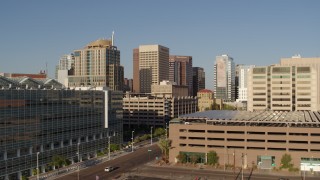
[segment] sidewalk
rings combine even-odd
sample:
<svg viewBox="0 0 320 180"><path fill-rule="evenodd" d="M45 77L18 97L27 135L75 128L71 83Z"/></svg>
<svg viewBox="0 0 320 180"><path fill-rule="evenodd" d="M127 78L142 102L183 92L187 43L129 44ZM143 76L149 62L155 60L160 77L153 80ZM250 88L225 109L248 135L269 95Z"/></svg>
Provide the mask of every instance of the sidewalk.
<svg viewBox="0 0 320 180"><path fill-rule="evenodd" d="M225 172L229 172L230 174L234 173L233 169L229 169L231 168L225 170L222 168L216 168L211 166L203 165L202 166L196 165L192 166L192 165L174 164L164 164L160 165L155 163L151 164L152 163L148 163L147 165L155 167L160 167L158 168L165 167L173 167L182 169L197 170L201 169L211 171ZM295 177L295 178L299 177L303 177L304 173L300 171L296 172L290 172L286 170L279 170L277 171L269 169L271 170L254 169L256 170L253 170L252 174L261 175L266 175L275 176L275 178L280 177L285 177L290 179L290 177ZM316 173L312 174L310 172L305 174L305 177L319 177L320 180L320 173ZM251 173L251 169L244 169L244 174L250 175L249 174ZM236 168L235 173L236 174L238 174L241 170L241 168Z"/></svg>

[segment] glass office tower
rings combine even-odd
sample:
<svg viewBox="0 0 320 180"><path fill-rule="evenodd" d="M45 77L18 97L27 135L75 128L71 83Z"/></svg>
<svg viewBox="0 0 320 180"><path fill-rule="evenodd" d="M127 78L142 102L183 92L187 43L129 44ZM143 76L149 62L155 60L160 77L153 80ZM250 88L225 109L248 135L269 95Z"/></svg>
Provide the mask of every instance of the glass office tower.
<svg viewBox="0 0 320 180"><path fill-rule="evenodd" d="M30 176L33 169L36 169L37 163L37 152L39 152L39 166L40 172L44 172L50 168L49 164L52 160L52 156L59 155L64 157L72 162L82 161L96 156L98 152L104 150L108 145L108 136L111 136L111 143L118 144L122 144L122 92L105 90L68 90L59 88L53 84L60 85L55 82L48 86L48 80L43 82L29 78L23 81L6 78L0 76L0 179L19 179L23 176ZM78 146L79 146L80 156L79 161L77 153ZM44 87L51 87L50 89Z"/></svg>

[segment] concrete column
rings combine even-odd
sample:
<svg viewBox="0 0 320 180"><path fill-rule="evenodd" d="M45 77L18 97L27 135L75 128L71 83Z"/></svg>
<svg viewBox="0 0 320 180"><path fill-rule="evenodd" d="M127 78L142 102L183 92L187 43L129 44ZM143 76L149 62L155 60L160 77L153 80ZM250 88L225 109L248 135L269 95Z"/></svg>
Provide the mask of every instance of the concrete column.
<svg viewBox="0 0 320 180"><path fill-rule="evenodd" d="M74 162L74 158L73 158L70 160L72 165L73 164L76 162Z"/></svg>
<svg viewBox="0 0 320 180"><path fill-rule="evenodd" d="M96 140L96 134L93 135L93 140Z"/></svg>
<svg viewBox="0 0 320 180"><path fill-rule="evenodd" d="M89 137L87 135L85 140L87 141L85 142L89 142Z"/></svg>
<svg viewBox="0 0 320 180"><path fill-rule="evenodd" d="M40 152L43 152L43 145L41 143L40 148Z"/></svg>
<svg viewBox="0 0 320 180"><path fill-rule="evenodd" d="M80 153L79 158L79 162L82 162L82 155Z"/></svg>
<svg viewBox="0 0 320 180"><path fill-rule="evenodd" d="M88 152L87 157L88 161L90 158L90 154Z"/></svg>
<svg viewBox="0 0 320 180"><path fill-rule="evenodd" d="M45 166L43 165L42 164L39 168L39 172L45 173Z"/></svg>
<svg viewBox="0 0 320 180"><path fill-rule="evenodd" d="M22 175L21 171L18 171L17 174L19 180L23 179L22 178Z"/></svg>
<svg viewBox="0 0 320 180"><path fill-rule="evenodd" d="M78 143L81 143L81 138L79 137L78 139Z"/></svg>
<svg viewBox="0 0 320 180"><path fill-rule="evenodd" d="M29 147L29 154L32 154L33 148L34 147Z"/></svg>
<svg viewBox="0 0 320 180"><path fill-rule="evenodd" d="M60 147L63 148L64 146L64 141L61 141L60 143Z"/></svg>
<svg viewBox="0 0 320 180"><path fill-rule="evenodd" d="M17 149L17 157L20 157L20 149Z"/></svg>
<svg viewBox="0 0 320 180"><path fill-rule="evenodd" d="M51 150L55 149L54 148L54 143L51 143L50 146L51 146Z"/></svg>
<svg viewBox="0 0 320 180"><path fill-rule="evenodd" d="M101 132L100 134L100 139L104 138L103 137L103 134Z"/></svg>
<svg viewBox="0 0 320 180"><path fill-rule="evenodd" d="M69 145L72 145L72 139L69 140Z"/></svg>
<svg viewBox="0 0 320 180"><path fill-rule="evenodd" d="M5 180L9 180L9 177L7 173L5 176Z"/></svg>
<svg viewBox="0 0 320 180"><path fill-rule="evenodd" d="M7 151L5 149L4 154L4 160L7 160Z"/></svg>
<svg viewBox="0 0 320 180"><path fill-rule="evenodd" d="M30 174L33 175L33 169L28 169L30 170Z"/></svg>

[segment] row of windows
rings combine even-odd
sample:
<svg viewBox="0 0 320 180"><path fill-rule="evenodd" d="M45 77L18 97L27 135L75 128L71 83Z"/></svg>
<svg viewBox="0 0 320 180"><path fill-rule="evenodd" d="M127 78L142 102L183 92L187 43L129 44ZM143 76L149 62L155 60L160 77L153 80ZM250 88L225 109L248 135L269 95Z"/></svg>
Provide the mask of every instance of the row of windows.
<svg viewBox="0 0 320 180"><path fill-rule="evenodd" d="M247 149L256 150L267 150L282 151L286 151L286 148L282 148L262 147L254 147L248 146ZM219 148L236 149L245 149L245 147L243 146L231 146L213 145L207 145L207 149L208 148ZM308 152L308 149L296 148L288 148L288 151L295 151ZM188 146L189 147L201 148L206 147L206 145L200 144L188 144ZM310 149L311 152L320 152L320 149ZM178 145L181 147L186 147L187 145L187 144L181 143Z"/></svg>
<svg viewBox="0 0 320 180"><path fill-rule="evenodd" d="M247 134L262 135L279 135L283 136L288 134L286 132L270 132L252 131L247 131ZM233 131L215 130L208 130L207 129L207 133L224 134L224 133L231 134L245 134L245 131ZM183 132L200 133L204 133L206 132L205 130L193 129L188 129L190 130L184 129L179 129L179 132ZM308 136L309 133L291 132L289 134L291 136ZM310 136L320 136L320 133L310 133Z"/></svg>
<svg viewBox="0 0 320 180"><path fill-rule="evenodd" d="M207 140L210 141L226 141L241 142L245 142L245 140L246 139L230 138L213 138L207 137ZM278 143L282 144L283 143L287 143L287 141L285 140L273 140L255 139L247 139L246 141L249 142L261 142L266 143L264 142L271 143ZM288 140L288 143L291 144L309 144L309 142L307 141L306 141ZM206 140L205 137L188 137L189 140ZM311 144L320 144L320 141L310 141L310 145ZM188 138L185 136L180 136L179 139L184 140Z"/></svg>

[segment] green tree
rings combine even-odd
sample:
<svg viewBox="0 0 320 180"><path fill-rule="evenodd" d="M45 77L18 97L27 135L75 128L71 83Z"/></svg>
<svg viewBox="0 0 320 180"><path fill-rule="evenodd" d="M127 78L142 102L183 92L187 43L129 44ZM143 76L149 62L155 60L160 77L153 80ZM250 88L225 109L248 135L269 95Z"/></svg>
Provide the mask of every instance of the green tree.
<svg viewBox="0 0 320 180"><path fill-rule="evenodd" d="M119 144L110 144L110 151L113 152L119 150L120 150L120 148Z"/></svg>
<svg viewBox="0 0 320 180"><path fill-rule="evenodd" d="M281 168L285 168L284 169L288 168L292 168L293 166L292 162L291 164L292 158L290 154L284 154L281 159Z"/></svg>
<svg viewBox="0 0 320 180"><path fill-rule="evenodd" d="M195 154L192 154L190 157L190 159L191 163L195 164L199 162L200 158L199 155Z"/></svg>
<svg viewBox="0 0 320 180"><path fill-rule="evenodd" d="M187 163L187 155L184 153L180 152L178 156L177 155L178 162L183 163Z"/></svg>
<svg viewBox="0 0 320 180"><path fill-rule="evenodd" d="M156 128L153 134L155 137L156 137L160 136L165 135L166 132L164 128Z"/></svg>
<svg viewBox="0 0 320 180"><path fill-rule="evenodd" d="M32 169L32 175L37 175L37 169L35 168L36 169Z"/></svg>
<svg viewBox="0 0 320 180"><path fill-rule="evenodd" d="M234 110L237 108L231 105L225 104L224 104L223 106L223 110Z"/></svg>
<svg viewBox="0 0 320 180"><path fill-rule="evenodd" d="M163 155L164 155L164 159L167 163L168 156L169 154L169 150L171 146L171 140L167 139L160 139L159 144L158 142L158 146L159 146L161 150Z"/></svg>
<svg viewBox="0 0 320 180"><path fill-rule="evenodd" d="M99 157L104 155L105 153L100 151L98 152L97 153L98 158Z"/></svg>
<svg viewBox="0 0 320 180"><path fill-rule="evenodd" d="M52 160L50 164L52 166L60 168L61 167L67 164L66 158L62 156L58 155L56 155L52 157Z"/></svg>
<svg viewBox="0 0 320 180"><path fill-rule="evenodd" d="M216 165L218 163L219 159L219 157L215 151L210 151L207 155L207 163L210 165Z"/></svg>
<svg viewBox="0 0 320 180"><path fill-rule="evenodd" d="M29 179L25 176L23 176L22 175L21 180L27 180Z"/></svg>

